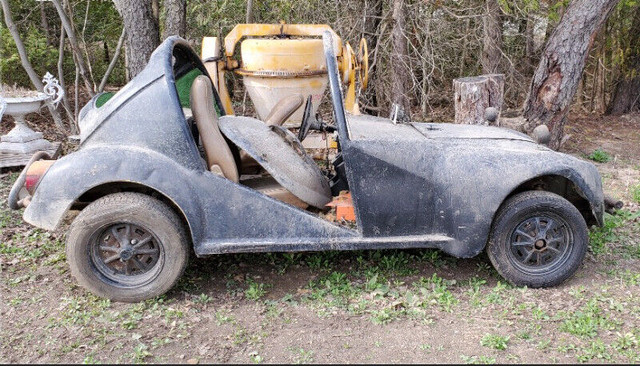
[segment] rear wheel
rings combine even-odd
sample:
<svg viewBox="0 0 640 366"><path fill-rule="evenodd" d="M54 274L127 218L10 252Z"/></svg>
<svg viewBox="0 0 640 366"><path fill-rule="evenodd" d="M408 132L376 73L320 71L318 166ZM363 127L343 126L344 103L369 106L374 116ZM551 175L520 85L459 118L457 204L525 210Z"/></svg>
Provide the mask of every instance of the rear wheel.
<svg viewBox="0 0 640 366"><path fill-rule="evenodd" d="M487 249L487 253L496 270L512 284L531 287L548 287L557 285L573 275L580 266L587 250L588 242L587 226L581 214L572 204L562 197L553 193L541 191L529 191L514 196L505 202L498 212L494 221Z"/></svg>
<svg viewBox="0 0 640 366"><path fill-rule="evenodd" d="M172 287L184 271L189 253L188 242L181 220L167 205L147 195L136 193L117 193L100 198L85 208L74 220L69 231L66 251L69 264L73 275L83 287L100 296L123 302L135 302L155 297L164 293Z"/></svg>

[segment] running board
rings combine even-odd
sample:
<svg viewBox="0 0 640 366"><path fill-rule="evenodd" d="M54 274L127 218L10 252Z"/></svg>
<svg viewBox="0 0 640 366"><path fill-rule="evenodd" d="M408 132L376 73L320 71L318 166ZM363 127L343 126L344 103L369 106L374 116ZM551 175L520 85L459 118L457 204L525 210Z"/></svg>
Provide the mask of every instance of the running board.
<svg viewBox="0 0 640 366"><path fill-rule="evenodd" d="M291 240L284 239L275 241L271 239L244 241L239 240L231 241L204 242L194 248L197 256L203 256L215 254L236 253L282 252L324 251L333 250L360 250L393 249L426 248L444 249L455 242L453 238L436 234L428 235L384 237L352 237L331 239L321 242L310 239Z"/></svg>

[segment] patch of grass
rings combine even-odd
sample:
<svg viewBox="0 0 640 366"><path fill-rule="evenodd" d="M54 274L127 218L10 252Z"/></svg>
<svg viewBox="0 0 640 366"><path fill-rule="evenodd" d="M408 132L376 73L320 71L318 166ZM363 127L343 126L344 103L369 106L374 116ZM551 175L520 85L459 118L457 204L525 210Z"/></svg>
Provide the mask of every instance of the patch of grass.
<svg viewBox="0 0 640 366"><path fill-rule="evenodd" d="M599 148L595 150L587 157L591 160L601 163L605 163L611 161L612 159L611 155L605 151Z"/></svg>
<svg viewBox="0 0 640 366"><path fill-rule="evenodd" d="M560 329L561 330L579 337L595 337L600 329L610 330L615 329L615 323L609 317L605 315L595 299L592 299L580 309L574 312L561 324Z"/></svg>
<svg viewBox="0 0 640 366"><path fill-rule="evenodd" d="M503 295L506 290L510 288L510 287L511 286L506 283L499 281L498 281L496 285L492 290L490 294L486 297L488 303L493 304L498 304L503 303L504 299L503 300Z"/></svg>
<svg viewBox="0 0 640 366"><path fill-rule="evenodd" d="M588 346L584 348L578 349L576 356L579 362L586 362L590 361L594 359L607 360L612 360L612 355L608 349L609 347L600 340L597 340L590 342Z"/></svg>
<svg viewBox="0 0 640 366"><path fill-rule="evenodd" d="M215 312L216 325L220 325L228 323L233 323L235 322L235 318L226 311L220 310L219 310Z"/></svg>
<svg viewBox="0 0 640 366"><path fill-rule="evenodd" d="M135 363L142 363L147 357L154 356L148 351L148 346L142 343L140 343L134 348L133 353L133 359Z"/></svg>
<svg viewBox="0 0 640 366"><path fill-rule="evenodd" d="M480 356L471 356L461 355L461 357L462 361L466 364L494 364L496 363L496 359L492 357L482 355Z"/></svg>
<svg viewBox="0 0 640 366"><path fill-rule="evenodd" d="M640 184L636 184L630 188L631 197L635 202L640 204Z"/></svg>
<svg viewBox="0 0 640 366"><path fill-rule="evenodd" d="M313 362L313 358L314 352L309 350L306 350L300 347L292 347L288 349L293 355L293 363L296 364L304 364Z"/></svg>
<svg viewBox="0 0 640 366"><path fill-rule="evenodd" d="M506 350L507 346L509 342L510 338L509 336L503 336L491 334L486 334L481 341L482 346L498 350Z"/></svg>
<svg viewBox="0 0 640 366"><path fill-rule="evenodd" d="M192 301L197 304L200 304L205 305L213 301L212 297L204 293L201 293L199 296L195 297Z"/></svg>
<svg viewBox="0 0 640 366"><path fill-rule="evenodd" d="M327 275L323 276L319 279L310 282L309 286L311 291L307 296L307 299L319 304L331 307L346 308L349 303L349 300L355 298L361 293L361 289L353 285L346 273L334 271Z"/></svg>
<svg viewBox="0 0 640 366"><path fill-rule="evenodd" d="M589 247L592 252L597 255L606 252L606 244L616 242L621 239L615 229L616 229L624 225L625 219L628 215L625 215L625 211L619 211L617 215L611 215L607 213L604 214L604 223L603 227L596 227L589 232Z"/></svg>
<svg viewBox="0 0 640 366"><path fill-rule="evenodd" d="M262 362L263 361L263 357L258 354L258 353L254 351L249 354L250 360L254 363L258 364Z"/></svg>
<svg viewBox="0 0 640 366"><path fill-rule="evenodd" d="M384 309L372 311L371 321L375 324L381 325L386 324L397 318L402 312L391 308L384 308Z"/></svg>
<svg viewBox="0 0 640 366"><path fill-rule="evenodd" d="M616 341L612 344L613 348L617 351L622 351L637 347L640 342L639 337L637 337L632 333L629 332L624 334L617 333L617 337Z"/></svg>
<svg viewBox="0 0 640 366"><path fill-rule="evenodd" d="M456 284L456 280L446 280L440 277L435 273L429 278L421 277L418 281L414 283L414 287L418 290L420 294L426 297L427 302L423 304L437 304L444 310L448 312L452 311L453 307L457 305L459 301L455 297L448 288L450 286Z"/></svg>
<svg viewBox="0 0 640 366"><path fill-rule="evenodd" d="M266 293L266 289L268 286L263 283L256 282L252 279L248 279L247 282L249 285L245 292L245 296L247 299L256 301L263 297Z"/></svg>

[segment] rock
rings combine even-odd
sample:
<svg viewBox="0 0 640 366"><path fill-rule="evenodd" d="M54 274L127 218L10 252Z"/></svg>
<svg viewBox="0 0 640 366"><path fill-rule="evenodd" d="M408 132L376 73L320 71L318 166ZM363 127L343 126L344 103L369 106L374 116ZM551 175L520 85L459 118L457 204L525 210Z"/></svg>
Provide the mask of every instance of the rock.
<svg viewBox="0 0 640 366"><path fill-rule="evenodd" d="M532 136L537 142L542 144L546 144L550 141L551 135L549 129L546 125L543 124L536 127L532 132Z"/></svg>
<svg viewBox="0 0 640 366"><path fill-rule="evenodd" d="M495 123L499 116L499 111L495 108L493 107L489 107L485 109L485 113L484 116L485 120L489 122L489 124L493 125Z"/></svg>
<svg viewBox="0 0 640 366"><path fill-rule="evenodd" d="M198 364L199 362L199 360L195 358L192 358L187 360L187 364Z"/></svg>

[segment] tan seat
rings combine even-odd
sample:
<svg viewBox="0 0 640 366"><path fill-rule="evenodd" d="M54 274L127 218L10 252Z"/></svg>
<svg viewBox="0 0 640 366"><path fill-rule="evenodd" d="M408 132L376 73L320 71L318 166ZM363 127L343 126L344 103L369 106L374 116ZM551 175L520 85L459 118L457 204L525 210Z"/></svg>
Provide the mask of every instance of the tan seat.
<svg viewBox="0 0 640 366"><path fill-rule="evenodd" d="M295 94L281 99L273 108L264 121L268 126L275 125L280 126L301 106L304 101L303 95ZM261 168L260 168L259 164L244 151L240 151L240 157L242 173L245 174L251 174L259 172Z"/></svg>
<svg viewBox="0 0 640 366"><path fill-rule="evenodd" d="M238 170L232 153L227 143L219 129L217 113L214 108L214 100L211 81L207 76L201 75L194 79L191 89L190 101L192 113L198 129L205 153L206 161L210 171L219 174L232 181L238 182L239 178Z"/></svg>

